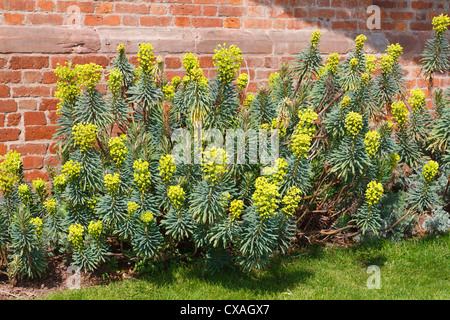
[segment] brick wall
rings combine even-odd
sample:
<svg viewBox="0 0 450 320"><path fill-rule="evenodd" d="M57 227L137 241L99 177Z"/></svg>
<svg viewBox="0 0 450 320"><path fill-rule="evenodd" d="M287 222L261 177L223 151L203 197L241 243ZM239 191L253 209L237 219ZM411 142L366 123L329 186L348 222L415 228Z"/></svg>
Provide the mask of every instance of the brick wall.
<svg viewBox="0 0 450 320"><path fill-rule="evenodd" d="M22 155L27 178L45 177L45 166L58 164L58 160L53 149L54 143L51 138L56 128L56 101L53 97L55 78L53 71L57 63L68 61L75 63L94 62L106 67L114 55L118 44L124 43L130 56L136 54L140 42L149 42L155 47L155 53L165 59L167 77L183 74L181 59L185 52L196 52L207 77L213 77L212 53L219 43L235 44L242 49L245 57L243 71L250 74L250 90L255 91L258 85L267 81L269 74L278 68L281 62L288 61L304 48L313 30L318 28L322 29L321 50L325 58L329 53L338 52L343 56L354 47L353 38L362 33L368 36L367 52L382 53L388 44L398 42L405 48L401 61L405 68L409 88L417 87L426 88L426 84L418 77L420 70L417 63L425 41L430 36L432 16L450 13L450 0L278 0L112 0L108 1L62 0L0 0L0 155L11 149L17 149ZM373 14L366 9L373 4L380 8L381 28L372 30L367 28L367 19ZM436 78L436 85L448 86L450 82L448 73Z"/></svg>

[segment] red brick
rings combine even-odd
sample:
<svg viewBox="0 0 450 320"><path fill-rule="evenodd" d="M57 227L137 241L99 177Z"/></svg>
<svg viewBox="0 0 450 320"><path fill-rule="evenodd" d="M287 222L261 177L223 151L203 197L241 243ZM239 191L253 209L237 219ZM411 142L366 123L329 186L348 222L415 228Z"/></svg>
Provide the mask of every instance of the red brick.
<svg viewBox="0 0 450 320"><path fill-rule="evenodd" d="M414 9L432 9L433 7L433 1L412 1L411 4L411 8Z"/></svg>
<svg viewBox="0 0 450 320"><path fill-rule="evenodd" d="M78 64L87 64L91 63L91 62L99 65L105 68L109 65L110 62L108 58L104 56L90 55L78 55L74 57L73 57L72 61L73 65Z"/></svg>
<svg viewBox="0 0 450 320"><path fill-rule="evenodd" d="M150 9L150 13L153 15L165 15L167 12L167 7L166 5L156 4L152 4Z"/></svg>
<svg viewBox="0 0 450 320"><path fill-rule="evenodd" d="M0 100L0 112L5 113L13 112L17 112L17 105L16 101L12 100ZM0 87L1 89L1 84Z"/></svg>
<svg viewBox="0 0 450 320"><path fill-rule="evenodd" d="M169 26L171 25L172 17L170 16L141 16L140 18L140 22L141 26L150 26L148 27L157 26Z"/></svg>
<svg viewBox="0 0 450 320"><path fill-rule="evenodd" d="M26 83L38 83L42 82L42 73L39 71L23 71L23 81Z"/></svg>
<svg viewBox="0 0 450 320"><path fill-rule="evenodd" d="M18 143L16 144L12 144L10 145L10 149L16 150L18 152L22 155L39 154L44 155L42 154L46 154L49 143Z"/></svg>
<svg viewBox="0 0 450 320"><path fill-rule="evenodd" d="M122 24L125 26L139 26L139 20L138 16L134 15L122 15Z"/></svg>
<svg viewBox="0 0 450 320"><path fill-rule="evenodd" d="M52 99L46 98L48 99L42 99L42 101L39 106L39 111L44 111L51 110L53 111L57 109L57 105L59 101L60 100L56 99L50 98Z"/></svg>
<svg viewBox="0 0 450 320"><path fill-rule="evenodd" d="M136 14L148 14L149 12L149 6L146 4L123 3L116 3L114 12L117 14L123 13Z"/></svg>
<svg viewBox="0 0 450 320"><path fill-rule="evenodd" d="M4 113L0 113L0 127L4 127L5 125L5 120L4 122L5 118L5 114Z"/></svg>
<svg viewBox="0 0 450 320"><path fill-rule="evenodd" d="M0 84L0 98L3 97L10 97L10 87L6 85L2 84Z"/></svg>
<svg viewBox="0 0 450 320"><path fill-rule="evenodd" d="M25 112L24 115L24 124L25 126L34 125L46 125L47 123L47 121L44 112Z"/></svg>
<svg viewBox="0 0 450 320"><path fill-rule="evenodd" d="M308 11L306 9L302 8L295 8L294 11L294 18L303 18L308 16Z"/></svg>
<svg viewBox="0 0 450 320"><path fill-rule="evenodd" d="M334 18L336 14L334 9L316 9L310 8L309 11L309 17L312 18Z"/></svg>
<svg viewBox="0 0 450 320"><path fill-rule="evenodd" d="M173 15L194 15L196 16L201 15L201 6L195 5L187 5L183 4L181 5L171 5L170 9L170 13Z"/></svg>
<svg viewBox="0 0 450 320"><path fill-rule="evenodd" d="M9 3L9 7L6 7L11 11L34 11L35 9L35 0L7 0L6 3L7 6Z"/></svg>
<svg viewBox="0 0 450 320"><path fill-rule="evenodd" d="M41 156L37 156L33 155L31 156L26 156L22 157L23 169L27 170L30 169L42 169L43 167L43 157Z"/></svg>
<svg viewBox="0 0 450 320"><path fill-rule="evenodd" d="M19 103L19 110L36 110L37 108L37 101L32 99L24 99L26 100L21 100L17 103Z"/></svg>
<svg viewBox="0 0 450 320"><path fill-rule="evenodd" d="M0 70L0 83L6 83L4 84L11 83L19 83L21 80L21 72L19 71L4 70Z"/></svg>
<svg viewBox="0 0 450 320"><path fill-rule="evenodd" d="M110 2L106 2L102 3L97 3L97 11L95 11L99 14L107 14L112 12L113 8L113 4Z"/></svg>
<svg viewBox="0 0 450 320"><path fill-rule="evenodd" d="M21 130L17 128L0 128L0 141L11 141L18 140L21 132Z"/></svg>
<svg viewBox="0 0 450 320"><path fill-rule="evenodd" d="M85 18L84 23L85 25L94 26L106 25L111 26L116 26L120 25L121 17L120 15L87 15Z"/></svg>
<svg viewBox="0 0 450 320"><path fill-rule="evenodd" d="M15 13L5 12L4 14L4 18L5 24L14 25L19 25L23 24L24 16L24 14L20 13Z"/></svg>
<svg viewBox="0 0 450 320"><path fill-rule="evenodd" d="M410 30L413 31L430 31L432 30L432 26L431 24L427 22L428 23L422 22L410 22Z"/></svg>
<svg viewBox="0 0 450 320"><path fill-rule="evenodd" d="M203 28L214 27L223 27L223 20L218 18L192 18L192 26L195 27Z"/></svg>
<svg viewBox="0 0 450 320"><path fill-rule="evenodd" d="M240 27L240 19L238 18L226 18L224 22L224 27L226 28L239 29Z"/></svg>
<svg viewBox="0 0 450 320"><path fill-rule="evenodd" d="M49 180L48 174L46 170L29 170L24 172L25 179L29 181L32 181L36 179L40 178L46 181L50 181Z"/></svg>
<svg viewBox="0 0 450 320"><path fill-rule="evenodd" d="M56 132L57 126L31 126L25 128L25 139L26 141L35 140L41 140L45 139L50 140L52 139L55 132Z"/></svg>
<svg viewBox="0 0 450 320"><path fill-rule="evenodd" d="M6 65L8 61L6 58L0 58L0 68L4 68Z"/></svg>
<svg viewBox="0 0 450 320"><path fill-rule="evenodd" d="M49 155L44 158L44 166L50 166L54 167L58 166L61 162L59 159L59 157L55 155Z"/></svg>
<svg viewBox="0 0 450 320"><path fill-rule="evenodd" d="M217 6L203 6L202 14L208 16L215 16L217 13Z"/></svg>
<svg viewBox="0 0 450 320"><path fill-rule="evenodd" d="M11 127L15 127L19 125L20 123L21 118L21 114L19 113L9 113L6 118L6 126Z"/></svg>
<svg viewBox="0 0 450 320"><path fill-rule="evenodd" d="M53 11L53 10L55 7L55 3L53 1L49 0L38 0L37 3L37 7L40 8L41 11Z"/></svg>
<svg viewBox="0 0 450 320"><path fill-rule="evenodd" d="M22 69L38 69L47 68L49 65L49 58L46 56L13 56L10 60L10 68L15 70Z"/></svg>
<svg viewBox="0 0 450 320"><path fill-rule="evenodd" d="M220 6L218 11L218 15L220 16L233 17L241 17L243 14L244 7L231 6Z"/></svg>
<svg viewBox="0 0 450 320"><path fill-rule="evenodd" d="M408 11L391 11L390 14L391 19L398 20L411 20L414 16L414 12Z"/></svg>
<svg viewBox="0 0 450 320"><path fill-rule="evenodd" d="M43 75L43 79L42 83L47 84L53 84L57 82L58 78L53 71L45 71Z"/></svg>
<svg viewBox="0 0 450 320"><path fill-rule="evenodd" d="M199 59L200 67L203 68L214 68L213 60L211 56L201 56Z"/></svg>
<svg viewBox="0 0 450 320"><path fill-rule="evenodd" d="M31 97L31 96L35 97L50 96L51 91L49 86L36 85L32 86L28 85L29 86L21 86L12 88L12 93L13 97Z"/></svg>
<svg viewBox="0 0 450 320"><path fill-rule="evenodd" d="M349 30L355 30L357 27L357 22L355 21L332 21L332 29ZM385 28L385 23L383 23L383 28Z"/></svg>
<svg viewBox="0 0 450 320"><path fill-rule="evenodd" d="M27 21L28 21L35 25L62 25L63 23L63 17L61 14L37 13L30 14L32 13L26 15Z"/></svg>
<svg viewBox="0 0 450 320"><path fill-rule="evenodd" d="M266 19L243 19L243 22L244 28L251 28L268 29L272 27L272 20Z"/></svg>
<svg viewBox="0 0 450 320"><path fill-rule="evenodd" d="M277 7L270 9L269 13L271 18L279 19L292 18L293 16L293 12L292 10L285 7Z"/></svg>
<svg viewBox="0 0 450 320"><path fill-rule="evenodd" d="M57 124L58 119L59 117L56 111L50 111L49 110L48 115L49 124L53 124L53 125Z"/></svg>
<svg viewBox="0 0 450 320"><path fill-rule="evenodd" d="M57 1L57 11L60 12L69 12L67 11L70 6L77 6L80 10L81 13L93 13L95 8L95 3L92 1L87 1L89 2L83 1Z"/></svg>
<svg viewBox="0 0 450 320"><path fill-rule="evenodd" d="M181 59L178 57L166 57L165 60L165 68L168 69L179 69L182 65Z"/></svg>
<svg viewBox="0 0 450 320"><path fill-rule="evenodd" d="M188 17L175 17L174 20L174 25L178 27L189 27L190 25L190 18Z"/></svg>

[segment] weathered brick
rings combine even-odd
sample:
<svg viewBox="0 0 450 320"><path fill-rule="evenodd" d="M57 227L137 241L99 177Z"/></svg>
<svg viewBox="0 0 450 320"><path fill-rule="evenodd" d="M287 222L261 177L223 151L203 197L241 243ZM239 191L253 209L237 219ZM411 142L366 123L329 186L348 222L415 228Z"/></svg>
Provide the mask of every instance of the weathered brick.
<svg viewBox="0 0 450 320"><path fill-rule="evenodd" d="M13 56L10 60L10 68L15 70L20 69L38 69L47 68L49 64L49 60L48 56Z"/></svg>
<svg viewBox="0 0 450 320"><path fill-rule="evenodd" d="M42 11L53 11L53 10L55 7L55 3L51 0L38 0L37 3L37 7Z"/></svg>
<svg viewBox="0 0 450 320"><path fill-rule="evenodd" d="M2 84L0 84L0 98L10 97L11 96L10 91L10 87L6 85Z"/></svg>
<svg viewBox="0 0 450 320"><path fill-rule="evenodd" d="M0 83L5 83L3 84L12 83L19 83L21 80L21 73L20 71L4 70L0 70Z"/></svg>
<svg viewBox="0 0 450 320"><path fill-rule="evenodd" d="M8 113L6 117L6 126L9 127L15 127L19 125L20 123L21 118L21 114L19 113Z"/></svg>
<svg viewBox="0 0 450 320"><path fill-rule="evenodd" d="M56 132L57 126L28 126L30 127L25 127L25 139L26 141L37 140L51 140L55 132Z"/></svg>
<svg viewBox="0 0 450 320"><path fill-rule="evenodd" d="M178 27L189 27L190 25L190 18L188 17L175 17L174 20L174 25Z"/></svg>
<svg viewBox="0 0 450 320"><path fill-rule="evenodd" d="M57 105L59 101L58 99L48 98L44 99L42 99L42 101L39 105L39 111L55 110L57 109Z"/></svg>
<svg viewBox="0 0 450 320"><path fill-rule="evenodd" d="M84 24L90 26L99 26L103 25L110 26L116 26L120 25L121 17L120 15L108 15L97 14L93 15L86 15L85 19L84 20Z"/></svg>
<svg viewBox="0 0 450 320"><path fill-rule="evenodd" d="M15 100L0 100L0 112L4 113L15 112L17 111L17 104ZM1 86L0 84L0 88L1 90Z"/></svg>
<svg viewBox="0 0 450 320"><path fill-rule="evenodd" d="M218 18L200 18L194 17L191 22L193 27L206 28L218 27L219 28L223 27L223 20Z"/></svg>
<svg viewBox="0 0 450 320"><path fill-rule="evenodd" d="M183 4L181 5L171 5L170 8L170 13L173 15L193 15L197 16L201 15L201 6L195 5L189 5Z"/></svg>
<svg viewBox="0 0 450 320"><path fill-rule="evenodd" d="M16 150L18 152L22 155L38 154L42 155L46 154L48 147L49 143L15 143L17 144L12 144L10 145L10 149Z"/></svg>
<svg viewBox="0 0 450 320"><path fill-rule="evenodd" d="M12 90L12 96L15 97L46 97L50 96L51 91L49 86L37 85L26 85L28 86L23 86L13 87Z"/></svg>
<svg viewBox="0 0 450 320"><path fill-rule="evenodd" d="M13 25L19 25L23 24L24 18L24 14L20 13L16 13L6 12L4 14L4 20L6 24Z"/></svg>
<svg viewBox="0 0 450 320"><path fill-rule="evenodd" d="M19 136L21 132L21 130L17 128L0 128L0 141L4 141L2 142L9 141L14 141L19 139Z"/></svg>
<svg viewBox="0 0 450 320"><path fill-rule="evenodd" d="M226 18L224 22L224 26L225 28L238 29L240 28L240 19L238 18Z"/></svg>
<svg viewBox="0 0 450 320"><path fill-rule="evenodd" d="M44 112L25 112L24 115L24 124L25 126L34 125L46 125L47 123L46 117Z"/></svg>
<svg viewBox="0 0 450 320"><path fill-rule="evenodd" d="M29 156L24 156L22 157L23 169L27 170L30 169L42 169L43 167L43 156L40 156L33 155Z"/></svg>
<svg viewBox="0 0 450 320"><path fill-rule="evenodd" d="M32 24L37 25L62 25L63 23L63 16L60 14L39 13L31 13L26 15L26 20Z"/></svg>

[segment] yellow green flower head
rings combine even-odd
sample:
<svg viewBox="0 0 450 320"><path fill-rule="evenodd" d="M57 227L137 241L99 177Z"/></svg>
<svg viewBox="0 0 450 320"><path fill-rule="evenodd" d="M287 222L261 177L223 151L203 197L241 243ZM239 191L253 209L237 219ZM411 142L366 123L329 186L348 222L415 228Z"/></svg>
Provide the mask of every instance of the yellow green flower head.
<svg viewBox="0 0 450 320"><path fill-rule="evenodd" d="M72 243L74 247L80 249L83 244L83 240L85 232L84 228L81 224L76 223L69 226L69 232L68 237L70 242Z"/></svg>
<svg viewBox="0 0 450 320"><path fill-rule="evenodd" d="M106 189L109 194L114 195L116 194L119 188L120 184L120 175L117 173L113 174L115 175L110 174L106 174L104 178L104 185Z"/></svg>
<svg viewBox="0 0 450 320"><path fill-rule="evenodd" d="M282 202L283 206L282 211L287 215L291 216L294 214L297 207L301 199L301 190L295 186L292 186L288 191L286 195L283 197Z"/></svg>
<svg viewBox="0 0 450 320"><path fill-rule="evenodd" d="M42 225L43 223L41 218L37 217L33 218L31 218L30 221L34 226L36 234L39 237L42 233Z"/></svg>
<svg viewBox="0 0 450 320"><path fill-rule="evenodd" d="M349 63L352 68L354 69L358 66L359 62L357 58L352 58Z"/></svg>
<svg viewBox="0 0 450 320"><path fill-rule="evenodd" d="M439 166L439 165L436 161L430 160L424 165L422 174L423 174L424 177L426 182L428 183L432 181L438 172Z"/></svg>
<svg viewBox="0 0 450 320"><path fill-rule="evenodd" d="M150 180L151 174L149 171L149 163L146 161L142 161L141 159L137 159L139 160L134 161L133 165L134 171L134 180L136 183L140 191L143 192L149 188L151 182Z"/></svg>
<svg viewBox="0 0 450 320"><path fill-rule="evenodd" d="M53 184L57 191L59 192L63 192L67 184L68 180L67 176L64 174L60 174L56 176L55 176L53 180Z"/></svg>
<svg viewBox="0 0 450 320"><path fill-rule="evenodd" d="M78 70L74 68L72 70L72 64L66 62L64 66L62 66L58 63L54 71L55 75L59 78L56 85L57 89L54 95L59 100L57 107L58 111L60 109L64 102L73 102L78 97L81 92L81 89L78 85L76 79L78 74Z"/></svg>
<svg viewBox="0 0 450 320"><path fill-rule="evenodd" d="M442 15L437 16L432 19L433 29L434 30L435 30L438 36L442 36L448 28L449 25L450 27L450 17L447 16L449 15L440 14Z"/></svg>
<svg viewBox="0 0 450 320"><path fill-rule="evenodd" d="M384 190L382 184L375 181L372 181L368 184L367 189L365 195L366 199L366 203L370 206L374 206L381 198L383 194Z"/></svg>
<svg viewBox="0 0 450 320"><path fill-rule="evenodd" d="M270 127L268 123L265 123L261 125L260 128L262 130L269 131Z"/></svg>
<svg viewBox="0 0 450 320"><path fill-rule="evenodd" d="M312 35L310 40L311 42L312 47L316 47L319 42L319 41L321 37L321 31L319 30L315 30Z"/></svg>
<svg viewBox="0 0 450 320"><path fill-rule="evenodd" d="M103 231L103 224L101 220L96 221L98 222L90 221L90 222L88 226L88 232L94 239L98 240L101 235Z"/></svg>
<svg viewBox="0 0 450 320"><path fill-rule="evenodd" d="M116 164L119 168L125 160L129 152L128 153L128 148L126 147L127 135L123 134L117 137L112 137L108 142L109 152L113 160Z"/></svg>
<svg viewBox="0 0 450 320"><path fill-rule="evenodd" d="M53 198L49 198L51 199L46 200L43 204L48 213L52 215L55 214L57 206L57 201Z"/></svg>
<svg viewBox="0 0 450 320"><path fill-rule="evenodd" d="M407 121L409 112L408 111L404 102L403 101L400 101L392 103L391 107L391 111L393 119L401 126Z"/></svg>
<svg viewBox="0 0 450 320"><path fill-rule="evenodd" d="M169 181L176 170L175 160L173 156L170 154L166 154L168 155L163 155L159 161L159 165L160 164L158 168L160 172L160 174L163 178L164 181Z"/></svg>
<svg viewBox="0 0 450 320"><path fill-rule="evenodd" d="M361 51L363 49L365 42L367 39L367 37L366 36L361 34L362 35L358 35L355 40L356 45L356 49L357 51Z"/></svg>
<svg viewBox="0 0 450 320"><path fill-rule="evenodd" d="M31 191L28 185L26 184L20 184L18 187L18 193L21 199L24 203L27 203L31 198Z"/></svg>
<svg viewBox="0 0 450 320"><path fill-rule="evenodd" d="M182 185L177 185L175 186L170 186L168 192L168 196L173 205L178 209L181 207L185 199L185 192L181 186Z"/></svg>
<svg viewBox="0 0 450 320"><path fill-rule="evenodd" d="M327 60L327 64L326 67L331 73L332 74L336 73L338 66L340 62L340 55L337 53L331 53Z"/></svg>
<svg viewBox="0 0 450 320"><path fill-rule="evenodd" d="M371 54L366 54L366 71L369 75L373 75L377 68L377 64L376 60L377 60L375 56Z"/></svg>
<svg viewBox="0 0 450 320"><path fill-rule="evenodd" d="M303 157L307 158L309 149L310 149L311 143L311 139L312 139L311 135L303 133L297 133L292 136L291 143L291 148L293 153L299 158Z"/></svg>
<svg viewBox="0 0 450 320"><path fill-rule="evenodd" d="M361 76L361 83L365 85L367 85L369 83L370 79L370 75L368 73L364 72Z"/></svg>
<svg viewBox="0 0 450 320"><path fill-rule="evenodd" d="M72 180L78 177L81 171L82 167L82 165L78 162L74 162L73 160L69 160L64 164L62 166L62 170L63 174L67 176L68 180Z"/></svg>
<svg viewBox="0 0 450 320"><path fill-rule="evenodd" d="M32 184L37 194L42 195L43 195L46 189L46 185L47 185L45 181L41 178L38 178L34 180L33 179Z"/></svg>
<svg viewBox="0 0 450 320"><path fill-rule="evenodd" d="M364 142L366 146L365 149L371 158L372 157L377 153L380 143L380 139L381 137L378 131L369 131L365 136Z"/></svg>
<svg viewBox="0 0 450 320"><path fill-rule="evenodd" d="M90 64L79 65L75 65L75 69L77 73L77 83L79 87L84 86L90 89L94 89L95 87L101 80L103 67L94 63L88 63Z"/></svg>
<svg viewBox="0 0 450 320"><path fill-rule="evenodd" d="M351 112L346 116L345 123L345 127L348 133L354 136L358 135L358 134L362 128L363 124L363 122L362 115L358 113L352 112Z"/></svg>
<svg viewBox="0 0 450 320"><path fill-rule="evenodd" d="M88 199L84 201L85 206L93 211L95 211L96 203L98 202L98 198L96 197L91 197L93 198L88 198Z"/></svg>
<svg viewBox="0 0 450 320"><path fill-rule="evenodd" d="M230 205L230 214L232 218L233 221L240 218L242 211L244 207L244 202L241 200L236 199L232 201Z"/></svg>
<svg viewBox="0 0 450 320"><path fill-rule="evenodd" d="M86 151L94 146L94 142L96 139L98 128L96 125L88 123L78 123L72 127L72 133L75 145L79 146L81 151Z"/></svg>
<svg viewBox="0 0 450 320"><path fill-rule="evenodd" d="M268 81L268 84L270 88L276 88L277 86L277 82L280 76L279 72L273 72L275 73L270 73Z"/></svg>
<svg viewBox="0 0 450 320"><path fill-rule="evenodd" d="M284 180L284 178L288 171L288 169L287 169L289 165L286 160L282 158L278 158L275 162L273 166L263 168L262 174L271 177L268 177L271 183L274 183L278 185L280 182Z"/></svg>
<svg viewBox="0 0 450 320"><path fill-rule="evenodd" d="M7 173L4 173L0 172L0 190L2 190L3 194L7 196L11 195L14 189L14 185L17 181L18 180L17 177Z"/></svg>
<svg viewBox="0 0 450 320"><path fill-rule="evenodd" d="M271 124L271 129L274 130L278 127L279 133L280 136L284 136L286 132L286 128L284 124L284 121L279 121L279 118L273 118ZM280 122L280 124L278 123Z"/></svg>
<svg viewBox="0 0 450 320"><path fill-rule="evenodd" d="M153 47L151 44L147 43L141 43L139 46L139 50L137 54L138 61L139 65L139 69L145 73L146 74L152 71L152 70L154 66L154 56Z"/></svg>
<svg viewBox="0 0 450 320"><path fill-rule="evenodd" d="M124 54L125 52L125 46L123 44L119 44L117 48L117 52L120 54Z"/></svg>
<svg viewBox="0 0 450 320"><path fill-rule="evenodd" d="M397 154L389 154L389 165L391 168L391 170L397 165L400 159L400 156Z"/></svg>
<svg viewBox="0 0 450 320"><path fill-rule="evenodd" d="M198 69L200 68L200 64L198 58L192 53L186 53L183 57L182 62L185 69L187 75L189 76L191 75L193 70Z"/></svg>
<svg viewBox="0 0 450 320"><path fill-rule="evenodd" d="M205 179L212 183L219 181L223 174L228 173L227 166L227 160L228 156L224 149L213 146L208 148L203 152L202 163L202 171L205 175Z"/></svg>
<svg viewBox="0 0 450 320"><path fill-rule="evenodd" d="M251 105L251 104L255 97L253 94L249 93L246 95L246 99L243 102L243 106L247 109L249 109Z"/></svg>
<svg viewBox="0 0 450 320"><path fill-rule="evenodd" d="M387 54L383 54L381 58L381 69L383 73L387 73L391 72L395 62L394 58L391 55Z"/></svg>
<svg viewBox="0 0 450 320"><path fill-rule="evenodd" d="M241 91L245 89L247 86L249 78L247 73L242 73L238 76L237 81L238 89Z"/></svg>
<svg viewBox="0 0 450 320"><path fill-rule="evenodd" d="M274 183L270 183L266 177L261 176L256 179L255 184L255 191L252 196L253 203L261 219L265 219L275 214L278 208L279 200L279 196L278 185Z"/></svg>
<svg viewBox="0 0 450 320"><path fill-rule="evenodd" d="M14 150L10 150L10 151L0 158L0 160L4 160L0 163L0 170L12 175L17 176L22 166L21 154Z"/></svg>
<svg viewBox="0 0 450 320"><path fill-rule="evenodd" d="M109 90L111 91L112 95L116 97L117 96L121 93L121 85L123 80L123 76L121 72L117 69L111 69L109 76L108 81Z"/></svg>
<svg viewBox="0 0 450 320"><path fill-rule="evenodd" d="M314 123L318 118L318 114L311 107L307 107L309 108L299 110L298 117L299 117L299 121L297 125L296 131L300 133L309 134L307 135L313 136L316 130Z"/></svg>
<svg viewBox="0 0 450 320"><path fill-rule="evenodd" d="M426 95L421 89L414 89L410 91L411 96L408 100L408 101L412 107L413 110L417 110L423 107L425 103Z"/></svg>
<svg viewBox="0 0 450 320"><path fill-rule="evenodd" d="M347 96L344 96L341 102L342 109L345 110L349 107L351 102L351 98L350 97L346 95Z"/></svg>
<svg viewBox="0 0 450 320"><path fill-rule="evenodd" d="M181 80L179 76L174 76L171 81L172 85L176 88L181 82Z"/></svg>
<svg viewBox="0 0 450 320"><path fill-rule="evenodd" d="M146 211L142 213L140 219L141 217L141 221L146 225L148 225L153 219L153 215L150 211Z"/></svg>
<svg viewBox="0 0 450 320"><path fill-rule="evenodd" d="M392 57L395 62L403 52L403 48L400 44L396 43L398 44L393 44L388 46L386 50L387 54Z"/></svg>
<svg viewBox="0 0 450 320"><path fill-rule="evenodd" d="M140 206L135 202L128 202L127 205L127 209L128 209L127 211L129 215L131 215L135 213Z"/></svg>
<svg viewBox="0 0 450 320"><path fill-rule="evenodd" d="M175 89L173 85L169 83L162 88L162 91L166 99L170 100L174 98L175 93Z"/></svg>
<svg viewBox="0 0 450 320"><path fill-rule="evenodd" d="M241 61L243 60L242 53L241 49L232 44L227 50L225 43L223 46L219 44L217 49L214 50L213 62L214 66L219 67L218 75L221 80L226 83L233 81L235 77L241 66Z"/></svg>

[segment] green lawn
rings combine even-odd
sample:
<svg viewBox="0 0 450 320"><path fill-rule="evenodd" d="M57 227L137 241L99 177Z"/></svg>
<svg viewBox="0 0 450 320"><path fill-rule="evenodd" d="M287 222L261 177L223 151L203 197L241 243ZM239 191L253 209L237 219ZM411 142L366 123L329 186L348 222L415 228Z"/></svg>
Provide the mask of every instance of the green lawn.
<svg viewBox="0 0 450 320"><path fill-rule="evenodd" d="M393 243L386 241L349 248L316 246L302 250L288 257L277 257L271 267L266 271L257 271L247 274L238 271L228 270L212 276L203 275L200 268L193 262L189 266L173 265L164 270L155 271L147 276L137 279L115 282L108 285L77 290L68 290L48 296L46 299L164 299L170 300L187 299L275 299L450 299L450 257L449 252L450 234ZM367 268L370 264L380 266L381 289L368 289L366 285L368 277Z"/></svg>

